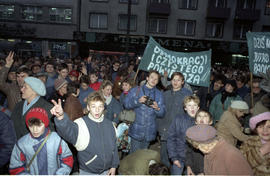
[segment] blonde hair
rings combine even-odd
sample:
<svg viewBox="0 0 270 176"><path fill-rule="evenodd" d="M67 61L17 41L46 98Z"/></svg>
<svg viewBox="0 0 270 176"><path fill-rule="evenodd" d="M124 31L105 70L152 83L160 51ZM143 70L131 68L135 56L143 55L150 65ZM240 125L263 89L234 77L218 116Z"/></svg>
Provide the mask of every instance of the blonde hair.
<svg viewBox="0 0 270 176"><path fill-rule="evenodd" d="M184 98L183 105L184 109L186 106L186 104L192 101L193 101L199 106L200 105L200 101L199 97L198 97L194 95L190 95L192 96L187 96Z"/></svg>
<svg viewBox="0 0 270 176"><path fill-rule="evenodd" d="M99 93L101 92L96 91L94 92L89 94L87 98L87 103L89 106L90 102L94 102L101 101L104 105L105 103L105 98Z"/></svg>

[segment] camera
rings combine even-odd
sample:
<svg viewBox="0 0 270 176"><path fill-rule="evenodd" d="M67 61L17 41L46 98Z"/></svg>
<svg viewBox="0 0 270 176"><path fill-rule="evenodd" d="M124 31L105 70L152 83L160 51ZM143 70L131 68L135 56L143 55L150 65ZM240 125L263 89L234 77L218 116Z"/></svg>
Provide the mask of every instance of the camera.
<svg viewBox="0 0 270 176"><path fill-rule="evenodd" d="M144 104L149 107L154 104L154 100L152 99L148 96L144 97L146 98L146 102L145 100Z"/></svg>

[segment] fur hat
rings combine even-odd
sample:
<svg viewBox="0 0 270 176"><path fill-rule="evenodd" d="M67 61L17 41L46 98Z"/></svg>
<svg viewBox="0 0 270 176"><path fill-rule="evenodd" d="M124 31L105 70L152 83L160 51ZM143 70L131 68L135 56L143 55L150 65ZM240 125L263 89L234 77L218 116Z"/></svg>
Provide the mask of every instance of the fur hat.
<svg viewBox="0 0 270 176"><path fill-rule="evenodd" d="M235 80L228 80L227 79L226 84L230 84L234 89L234 91L237 87L237 85Z"/></svg>
<svg viewBox="0 0 270 176"><path fill-rule="evenodd" d="M201 125L196 125L189 128L188 129L186 132L186 136L190 139L199 143L209 143L215 139L217 134L217 133L215 128L211 126L203 124L199 124Z"/></svg>
<svg viewBox="0 0 270 176"><path fill-rule="evenodd" d="M26 114L26 118L25 121L28 128L28 123L29 119L34 118L40 119L44 124L46 128L47 126L48 128L49 122L49 120L48 115L45 109L39 107L33 108Z"/></svg>
<svg viewBox="0 0 270 176"><path fill-rule="evenodd" d="M266 120L270 120L270 112L265 112L260 114L259 114L251 118L250 117L249 124L250 128L253 130L255 130L257 124L262 121Z"/></svg>
<svg viewBox="0 0 270 176"><path fill-rule="evenodd" d="M39 95L41 96L45 96L46 94L46 89L44 84L40 79L33 77L26 77L24 80L26 84L28 84L32 89L34 91Z"/></svg>
<svg viewBox="0 0 270 176"><path fill-rule="evenodd" d="M54 85L56 91L57 91L66 84L68 84L68 83L65 79L61 78L59 78L55 80Z"/></svg>

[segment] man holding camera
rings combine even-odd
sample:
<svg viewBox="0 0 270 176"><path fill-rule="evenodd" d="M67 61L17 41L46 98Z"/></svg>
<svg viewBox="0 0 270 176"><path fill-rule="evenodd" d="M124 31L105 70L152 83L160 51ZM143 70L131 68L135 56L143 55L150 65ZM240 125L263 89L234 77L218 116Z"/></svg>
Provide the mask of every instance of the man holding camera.
<svg viewBox="0 0 270 176"><path fill-rule="evenodd" d="M129 129L129 135L131 138L131 146L130 153L132 153L139 149L147 149L151 141L155 140L157 131L156 122L156 117L163 117L165 113L165 108L163 96L162 92L157 89L156 86L158 84L160 77L159 73L156 71L150 71L146 79L146 83L142 86L131 89L127 95L124 101L124 105L126 109L133 109L136 115L135 121L131 125Z"/></svg>

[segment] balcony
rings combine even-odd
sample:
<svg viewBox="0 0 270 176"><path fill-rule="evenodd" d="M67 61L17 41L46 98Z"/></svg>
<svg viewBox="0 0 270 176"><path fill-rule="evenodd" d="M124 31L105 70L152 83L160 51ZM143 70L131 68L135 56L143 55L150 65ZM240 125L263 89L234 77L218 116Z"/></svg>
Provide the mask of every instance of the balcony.
<svg viewBox="0 0 270 176"><path fill-rule="evenodd" d="M168 3L150 3L149 8L149 14L152 15L160 15L169 16L170 14L171 9L170 8L170 4Z"/></svg>
<svg viewBox="0 0 270 176"><path fill-rule="evenodd" d="M256 21L260 19L260 10L250 9L236 9L235 14L235 20L251 21Z"/></svg>
<svg viewBox="0 0 270 176"><path fill-rule="evenodd" d="M230 13L231 9L229 8L222 8L216 7L218 8L213 7L209 7L207 11L207 18L223 19L225 20L229 18L230 17Z"/></svg>

